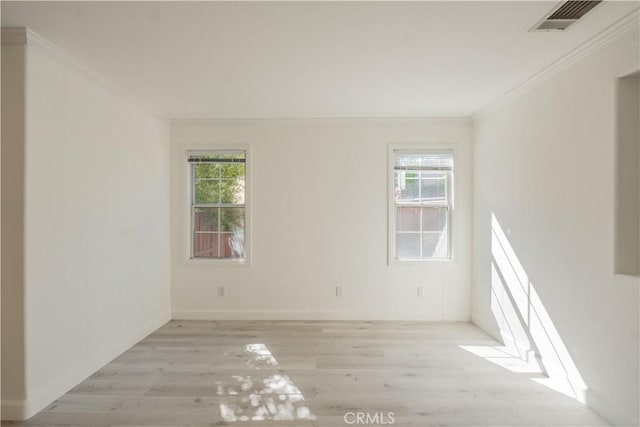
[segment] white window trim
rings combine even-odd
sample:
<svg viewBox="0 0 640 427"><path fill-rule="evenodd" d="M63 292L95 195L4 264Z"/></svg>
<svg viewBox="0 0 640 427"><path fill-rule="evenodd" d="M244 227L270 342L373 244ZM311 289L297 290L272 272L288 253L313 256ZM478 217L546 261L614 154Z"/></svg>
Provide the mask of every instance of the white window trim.
<svg viewBox="0 0 640 427"><path fill-rule="evenodd" d="M230 144L213 144L191 145L182 148L181 175L183 177L182 188L184 192L183 207L183 228L182 251L184 264L196 266L241 266L250 266L252 257L252 200L251 196L252 182L252 165L251 146L247 144ZM188 161L189 155L193 153L212 152L227 150L245 150L245 206L244 255L243 259L192 258L192 238L191 209L193 184Z"/></svg>
<svg viewBox="0 0 640 427"><path fill-rule="evenodd" d="M455 181L458 153L458 144L454 143L392 143L388 145L387 186L387 191L388 221L387 228L388 234L387 243L388 265L411 265L417 263L447 263L455 261L455 254L454 235L457 229L457 216L455 208ZM395 254L396 250L395 221L395 191L394 182L395 150L422 152L446 152L452 154L454 168L451 175L450 195L449 232L447 236L448 240L449 258L398 259Z"/></svg>

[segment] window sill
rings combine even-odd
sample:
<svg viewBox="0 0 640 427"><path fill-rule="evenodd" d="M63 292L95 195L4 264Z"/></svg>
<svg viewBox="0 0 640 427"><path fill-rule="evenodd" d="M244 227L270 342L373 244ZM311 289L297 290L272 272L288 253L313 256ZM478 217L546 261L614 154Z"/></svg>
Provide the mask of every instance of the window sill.
<svg viewBox="0 0 640 427"><path fill-rule="evenodd" d="M184 260L183 264L191 266L216 267L246 267L250 266L250 261L247 259L217 259L195 258L188 258Z"/></svg>
<svg viewBox="0 0 640 427"><path fill-rule="evenodd" d="M407 265L423 263L452 263L456 261L455 258L431 259L400 259L396 258L389 261L388 265Z"/></svg>

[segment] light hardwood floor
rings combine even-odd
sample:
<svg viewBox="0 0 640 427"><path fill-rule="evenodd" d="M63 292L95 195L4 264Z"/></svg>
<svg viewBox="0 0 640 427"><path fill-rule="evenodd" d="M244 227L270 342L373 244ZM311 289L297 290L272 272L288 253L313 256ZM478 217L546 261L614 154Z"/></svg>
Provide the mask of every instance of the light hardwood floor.
<svg viewBox="0 0 640 427"><path fill-rule="evenodd" d="M433 426L598 426L609 425L585 406L532 380L542 374L513 372L467 350L471 345L476 353L493 353L494 361L511 362L498 343L470 323L372 322L242 322L172 321L149 336L60 398L28 422L18 423L3 422L1 426L172 426L315 426L384 425L424 427ZM365 413L360 420L369 424L357 423L358 412ZM515 359L512 367L521 368Z"/></svg>

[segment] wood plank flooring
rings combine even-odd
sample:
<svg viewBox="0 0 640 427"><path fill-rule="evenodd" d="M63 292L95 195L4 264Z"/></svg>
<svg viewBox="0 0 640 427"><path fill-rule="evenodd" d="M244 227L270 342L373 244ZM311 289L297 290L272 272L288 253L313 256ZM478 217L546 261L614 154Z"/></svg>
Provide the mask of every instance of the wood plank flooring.
<svg viewBox="0 0 640 427"><path fill-rule="evenodd" d="M462 346L499 351L501 345L470 323L251 321L172 321L143 340L26 422L3 422L2 426L182 427L221 426L372 426L390 425L406 427L451 426L601 426L609 424L583 405L532 380L543 374L514 372L466 350Z"/></svg>

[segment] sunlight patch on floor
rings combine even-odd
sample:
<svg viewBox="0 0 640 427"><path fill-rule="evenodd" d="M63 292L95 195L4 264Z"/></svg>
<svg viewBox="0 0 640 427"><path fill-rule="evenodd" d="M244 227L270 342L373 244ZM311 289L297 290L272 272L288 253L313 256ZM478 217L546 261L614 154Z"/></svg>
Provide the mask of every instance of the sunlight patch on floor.
<svg viewBox="0 0 640 427"><path fill-rule="evenodd" d="M262 378L238 375L231 375L229 383L216 382L217 394L226 398L219 406L221 417L227 422L263 421L268 420L316 420L312 413L301 391L287 375L280 373L275 373ZM247 365L258 370L262 367L273 367L278 366L277 361L265 344L247 344L244 351L248 356Z"/></svg>
<svg viewBox="0 0 640 427"><path fill-rule="evenodd" d="M461 345L460 348L483 358L488 361L515 373L535 373L542 374L543 371L537 361L532 357L523 360L518 353L511 348L504 346L469 346Z"/></svg>

